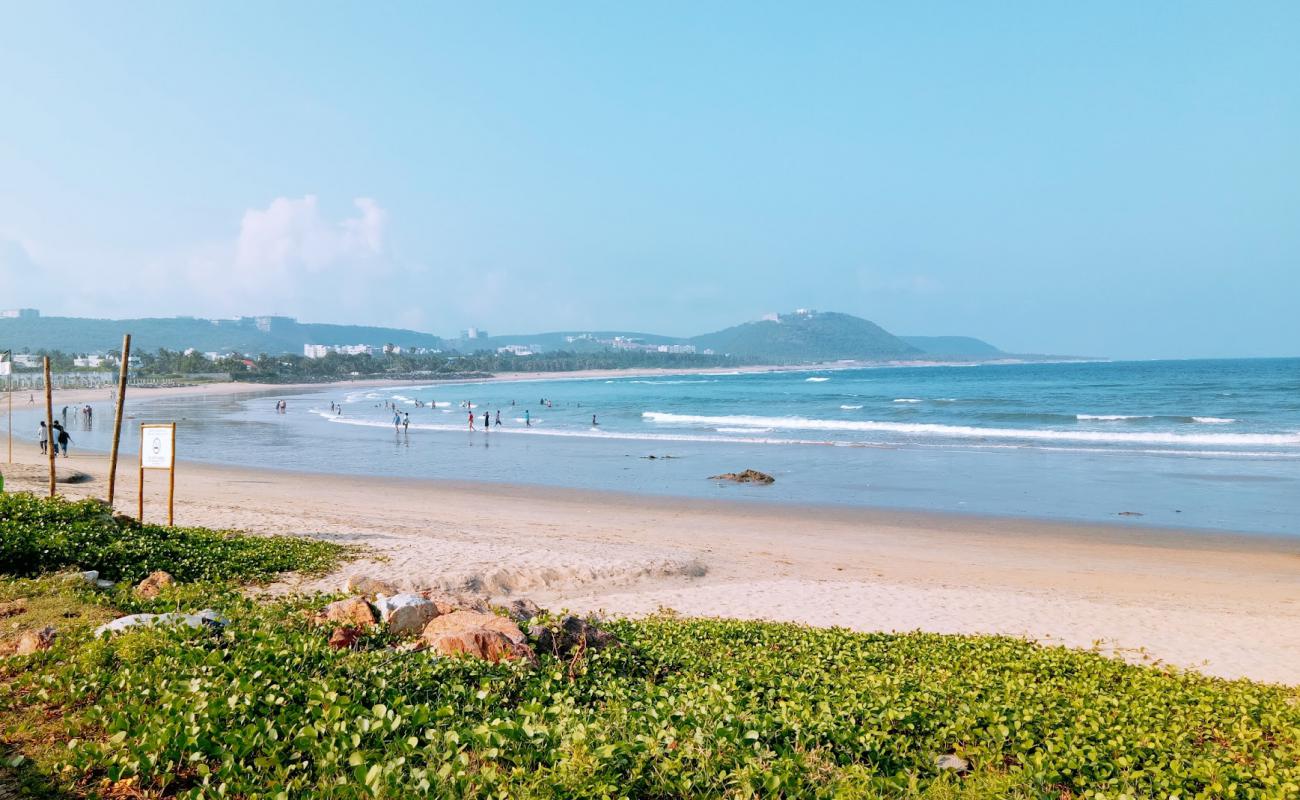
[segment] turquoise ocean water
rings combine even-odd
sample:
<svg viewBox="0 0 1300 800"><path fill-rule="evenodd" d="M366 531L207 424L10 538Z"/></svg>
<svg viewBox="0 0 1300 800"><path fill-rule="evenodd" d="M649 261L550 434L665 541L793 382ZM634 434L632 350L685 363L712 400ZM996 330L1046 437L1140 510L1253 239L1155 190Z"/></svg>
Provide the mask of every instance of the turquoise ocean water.
<svg viewBox="0 0 1300 800"><path fill-rule="evenodd" d="M152 401L132 420L179 420L179 455L199 460L295 470L513 483L787 503L872 506L1300 535L1300 359L1263 359L898 367L769 373L479 383L320 391ZM93 426L73 419L74 446L106 450L109 407L101 402ZM778 478L773 486L719 486L707 476L747 468L769 472ZM410 415L410 430L396 430L388 403ZM466 403L479 415L474 434L468 431ZM481 432L483 411L503 422ZM277 399L287 400L288 414L274 412Z"/></svg>

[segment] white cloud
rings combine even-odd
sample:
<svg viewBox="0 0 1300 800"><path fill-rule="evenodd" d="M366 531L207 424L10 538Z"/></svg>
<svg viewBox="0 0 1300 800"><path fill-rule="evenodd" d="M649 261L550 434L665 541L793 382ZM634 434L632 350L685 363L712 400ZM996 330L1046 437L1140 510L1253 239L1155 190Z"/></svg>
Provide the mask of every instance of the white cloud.
<svg viewBox="0 0 1300 800"><path fill-rule="evenodd" d="M359 216L346 218L335 224L323 219L316 195L307 195L299 199L278 197L265 209L247 209L243 216L237 243L235 265L237 269L256 272L268 270L319 272L344 262L373 260L384 254L386 213L372 198L358 198L353 201Z"/></svg>

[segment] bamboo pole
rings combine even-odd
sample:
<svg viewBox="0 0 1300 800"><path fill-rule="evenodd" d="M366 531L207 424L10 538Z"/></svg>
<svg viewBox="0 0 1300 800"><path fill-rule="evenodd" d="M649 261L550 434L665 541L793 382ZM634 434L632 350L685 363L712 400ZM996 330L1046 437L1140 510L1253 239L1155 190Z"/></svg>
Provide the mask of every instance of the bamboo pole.
<svg viewBox="0 0 1300 800"><path fill-rule="evenodd" d="M114 501L115 484L119 445L124 409L124 404L128 374L128 367L131 339L131 334L124 334L120 361L119 380L115 413L115 417L109 467L107 501L111 509Z"/></svg>
<svg viewBox="0 0 1300 800"><path fill-rule="evenodd" d="M13 354L11 349L7 353L7 362L8 366L7 381L8 421L7 429L8 431L8 463L12 464L13 460L12 456L13 446L12 414L13 396Z"/></svg>
<svg viewBox="0 0 1300 800"><path fill-rule="evenodd" d="M52 499L56 493L56 467L55 460L56 456L57 440L53 427L52 387L50 361L48 356L43 358L43 372L45 392L46 408L47 435L48 443L47 447L49 470L49 495Z"/></svg>

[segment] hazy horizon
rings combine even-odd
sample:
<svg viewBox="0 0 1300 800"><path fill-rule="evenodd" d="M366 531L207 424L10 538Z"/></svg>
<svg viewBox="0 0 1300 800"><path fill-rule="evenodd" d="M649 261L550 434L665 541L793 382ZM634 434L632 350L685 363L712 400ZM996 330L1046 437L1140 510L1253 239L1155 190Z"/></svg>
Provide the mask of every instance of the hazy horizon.
<svg viewBox="0 0 1300 800"><path fill-rule="evenodd" d="M8 5L0 43L0 105L0 307L38 307L44 315L92 317L286 315L307 322L393 326L448 336L470 325L509 335L561 330L631 330L688 337L803 306L862 316L899 335L973 335L1009 351L1148 358L1300 355L1300 81L1300 5L1044 6L905 8L657 5L481 8L414 5L338 9L291 2L270 7Z"/></svg>

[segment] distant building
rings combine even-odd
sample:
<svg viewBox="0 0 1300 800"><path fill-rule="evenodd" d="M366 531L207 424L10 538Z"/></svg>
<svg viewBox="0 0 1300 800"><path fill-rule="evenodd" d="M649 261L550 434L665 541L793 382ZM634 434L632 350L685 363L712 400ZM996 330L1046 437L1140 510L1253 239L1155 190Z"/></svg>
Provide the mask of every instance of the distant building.
<svg viewBox="0 0 1300 800"><path fill-rule="evenodd" d="M315 359L322 358L332 351L331 347L325 345L311 344L304 344L304 356L311 359Z"/></svg>
<svg viewBox="0 0 1300 800"><path fill-rule="evenodd" d="M103 366L105 362L105 357L100 355L90 355L83 357L78 357L73 359L73 363L74 367L83 368L99 368Z"/></svg>
<svg viewBox="0 0 1300 800"><path fill-rule="evenodd" d="M657 351L661 353L686 354L692 354L696 353L696 349L695 345L677 344L671 345L659 345Z"/></svg>
<svg viewBox="0 0 1300 800"><path fill-rule="evenodd" d="M518 356L528 356L534 354L534 350L525 345L509 345L497 348L497 352L502 354L509 353Z"/></svg>
<svg viewBox="0 0 1300 800"><path fill-rule="evenodd" d="M393 344L384 344L382 350L385 355L394 354L401 354L403 351L401 347Z"/></svg>
<svg viewBox="0 0 1300 800"><path fill-rule="evenodd" d="M461 331L461 339L484 339L489 337L487 330L474 327L470 327Z"/></svg>
<svg viewBox="0 0 1300 800"><path fill-rule="evenodd" d="M10 309L0 310L0 318L37 318L41 315L38 309L28 308Z"/></svg>
<svg viewBox="0 0 1300 800"><path fill-rule="evenodd" d="M29 354L18 353L13 355L13 362L16 367L31 368L40 367L42 363L40 356Z"/></svg>
<svg viewBox="0 0 1300 800"><path fill-rule="evenodd" d="M371 345L358 344L356 345L341 345L333 348L335 352L348 355L373 355L374 349Z"/></svg>

